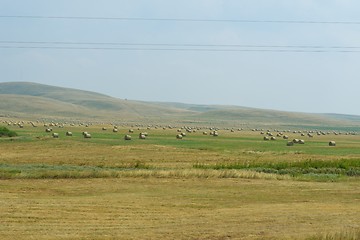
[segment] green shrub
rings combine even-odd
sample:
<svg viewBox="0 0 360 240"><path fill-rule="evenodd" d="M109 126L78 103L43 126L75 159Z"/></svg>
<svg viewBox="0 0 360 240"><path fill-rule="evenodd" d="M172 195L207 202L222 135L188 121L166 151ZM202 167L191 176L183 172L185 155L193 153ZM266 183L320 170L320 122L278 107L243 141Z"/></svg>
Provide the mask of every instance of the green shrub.
<svg viewBox="0 0 360 240"><path fill-rule="evenodd" d="M9 137L13 137L17 136L17 133L8 129L9 128L3 127L0 126L0 137L5 137L3 136Z"/></svg>
<svg viewBox="0 0 360 240"><path fill-rule="evenodd" d="M193 168L204 169L213 169L217 170L228 169L243 169L266 173L284 175L290 175L292 176L317 174L324 175L324 174L335 175L350 176L355 177L360 176L360 159L343 159L326 161L318 160L310 160L299 161L293 162L292 161L286 162L269 162L261 163L257 162L251 163L247 162L225 163L220 163L213 165L200 164L200 163L194 165Z"/></svg>

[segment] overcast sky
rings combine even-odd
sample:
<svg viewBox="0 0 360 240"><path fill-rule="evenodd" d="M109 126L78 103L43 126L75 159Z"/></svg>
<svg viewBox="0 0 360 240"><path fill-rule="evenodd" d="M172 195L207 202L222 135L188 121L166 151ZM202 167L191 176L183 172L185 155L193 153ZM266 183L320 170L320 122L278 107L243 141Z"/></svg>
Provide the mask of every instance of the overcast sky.
<svg viewBox="0 0 360 240"><path fill-rule="evenodd" d="M300 112L337 113L360 115L360 65L360 24L290 23L268 22L275 21L356 22L360 22L360 2L355 0L176 0L14 0L0 0L0 82L27 81L99 92L120 98L136 100L209 104L233 105ZM231 20L246 20L262 22L213 21L178 21L87 19L31 18L7 17L3 16L33 16L175 19ZM84 43L169 44L167 45L89 45ZM78 48L137 48L137 50L103 49L82 49ZM12 42L59 42L63 44L17 43ZM170 46L173 44L216 45L212 46ZM189 50L194 48L199 49L228 51L209 51ZM312 48L295 48L289 46L312 46ZM159 49L164 50L143 50L144 48ZM74 41L81 44L64 44ZM74 49L53 49L53 47L68 48ZM225 47L219 45L243 45Z"/></svg>

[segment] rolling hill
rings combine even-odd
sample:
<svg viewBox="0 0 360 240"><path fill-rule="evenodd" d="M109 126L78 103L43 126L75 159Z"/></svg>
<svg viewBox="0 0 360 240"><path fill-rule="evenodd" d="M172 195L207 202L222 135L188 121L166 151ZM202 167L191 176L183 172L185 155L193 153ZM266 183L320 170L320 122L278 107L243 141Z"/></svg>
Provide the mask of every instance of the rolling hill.
<svg viewBox="0 0 360 240"><path fill-rule="evenodd" d="M8 82L4 83L0 83L0 116L12 116L32 118L76 119L80 120L97 121L113 121L140 122L168 124L176 123L181 124L221 125L228 126L253 126L260 125L283 126L291 127L300 126L343 128L358 128L360 125L360 116L333 114L317 114L299 113L241 107L237 106L203 105L176 103L135 101L120 99L98 93L80 90L26 82Z"/></svg>

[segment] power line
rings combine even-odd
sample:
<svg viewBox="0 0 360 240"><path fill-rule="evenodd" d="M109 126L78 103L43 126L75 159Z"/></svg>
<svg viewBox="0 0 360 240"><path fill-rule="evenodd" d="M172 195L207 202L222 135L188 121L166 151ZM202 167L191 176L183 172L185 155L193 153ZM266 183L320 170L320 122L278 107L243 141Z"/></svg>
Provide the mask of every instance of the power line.
<svg viewBox="0 0 360 240"><path fill-rule="evenodd" d="M264 45L242 44L187 44L179 43L181 44L174 43L176 44L170 43L140 43L118 42L71 42L49 41L12 41L0 40L0 44L25 44L48 45L87 45L120 46L149 46L172 47L218 47L227 48L231 47L242 48L293 48L316 49L359 49L360 46L336 46L314 45Z"/></svg>
<svg viewBox="0 0 360 240"><path fill-rule="evenodd" d="M323 21L301 20L262 20L240 19L205 19L183 18L146 18L138 17L140 18L120 17L93 17L71 16L46 16L24 15L0 15L0 18L6 18L29 19L48 19L71 20L105 20L128 21L157 21L180 22L222 22L227 23L225 22L232 23L258 23L281 24L332 24L353 25L360 25L360 21Z"/></svg>
<svg viewBox="0 0 360 240"><path fill-rule="evenodd" d="M326 50L320 49L316 50L290 49L234 49L230 49L198 48L128 48L124 47L120 48L114 47L59 47L51 46L53 47L43 46L0 46L1 49L44 49L67 50L110 50L133 51L187 51L216 52L273 52L292 53L290 52L297 53L360 53L360 51L352 50Z"/></svg>

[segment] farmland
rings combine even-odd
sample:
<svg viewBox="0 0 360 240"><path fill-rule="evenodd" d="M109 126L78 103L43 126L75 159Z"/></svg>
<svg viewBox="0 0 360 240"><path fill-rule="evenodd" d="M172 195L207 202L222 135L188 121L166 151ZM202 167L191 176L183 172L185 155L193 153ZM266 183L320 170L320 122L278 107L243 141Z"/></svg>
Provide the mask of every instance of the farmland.
<svg viewBox="0 0 360 240"><path fill-rule="evenodd" d="M79 239L277 239L320 239L327 234L359 232L360 224L360 183L359 179L360 163L360 135L329 130L325 133L311 137L303 136L298 132L284 130L290 139L303 138L306 144L286 146L287 141L279 137L273 141L264 141L261 133L252 129L218 128L219 137L210 136L210 129L203 127L190 132L180 127L133 125L121 125L115 133L111 124L75 125L53 126L52 133L45 132L45 127L39 122L35 128L25 121L23 129L15 125L7 126L19 135L12 138L0 138L0 183L1 219L0 234L3 239L30 239L60 239L64 238ZM179 130L187 134L181 140L175 138ZM146 140L137 138L140 132L148 132ZM92 134L90 140L83 137L84 130ZM132 140L124 141L125 134L131 134ZM329 141L336 141L336 147L329 147ZM52 138L53 132L59 133L59 138ZM66 131L71 131L74 136L66 136ZM274 135L279 131L271 130Z"/></svg>

